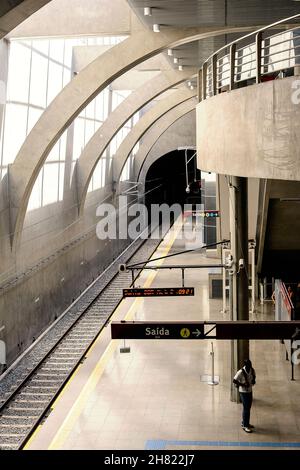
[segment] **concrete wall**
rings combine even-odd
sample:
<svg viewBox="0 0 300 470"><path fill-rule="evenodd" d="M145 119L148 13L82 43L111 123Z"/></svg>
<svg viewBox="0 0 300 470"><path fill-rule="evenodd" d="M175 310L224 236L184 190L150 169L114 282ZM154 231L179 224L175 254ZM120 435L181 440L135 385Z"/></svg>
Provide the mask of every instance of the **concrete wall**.
<svg viewBox="0 0 300 470"><path fill-rule="evenodd" d="M229 205L230 204L229 195L228 185L226 179L224 175L218 175L219 199L218 203L221 214L220 223L220 235L221 239L229 239L230 237ZM254 240L256 237L256 232L258 209L259 181L259 179L249 178L248 181L248 227L249 239L253 238Z"/></svg>
<svg viewBox="0 0 300 470"><path fill-rule="evenodd" d="M300 180L300 104L295 104L292 100L293 93L295 99L295 81L297 77L290 77L247 87L218 95L199 103L197 107L197 132L198 166L208 171L212 171L217 173L258 178L271 178L287 180ZM298 99L300 103L300 97L298 92Z"/></svg>
<svg viewBox="0 0 300 470"><path fill-rule="evenodd" d="M106 34L112 34L116 32L119 34L129 34L131 27L131 11L125 0L66 0L52 0L50 3L26 20L9 34L9 37L62 36L72 36Z"/></svg>
<svg viewBox="0 0 300 470"><path fill-rule="evenodd" d="M300 182L291 181L269 180L264 180L260 190L260 201L257 236L258 244L257 263L259 272L263 272L264 275L274 276L278 276L289 280L293 279L298 282L299 275L298 270L300 259L300 205L299 201L300 193Z"/></svg>
<svg viewBox="0 0 300 470"><path fill-rule="evenodd" d="M100 220L96 215L97 204L103 199L104 191L98 190L88 198L85 217L76 227L72 227L72 231L67 229L67 220L62 216L59 205L45 206L43 215L44 223L40 214L36 216L39 222L34 222L34 210L27 222L27 230L18 257L17 263L19 263L18 276L9 276L9 272L2 274L0 285L0 325L6 327L2 334L7 347L8 366L52 323L87 286L97 275L101 273L124 248L128 244L129 240L115 240L101 241L96 236L96 224Z"/></svg>

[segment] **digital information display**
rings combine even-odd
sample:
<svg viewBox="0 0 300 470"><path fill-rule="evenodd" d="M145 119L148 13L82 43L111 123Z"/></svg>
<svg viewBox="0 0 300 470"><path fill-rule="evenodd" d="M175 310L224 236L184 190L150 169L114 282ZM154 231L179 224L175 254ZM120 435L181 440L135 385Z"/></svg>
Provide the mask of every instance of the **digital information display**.
<svg viewBox="0 0 300 470"><path fill-rule="evenodd" d="M123 289L123 298L134 297L152 297L175 296L194 296L194 287L176 287L172 288L131 288Z"/></svg>

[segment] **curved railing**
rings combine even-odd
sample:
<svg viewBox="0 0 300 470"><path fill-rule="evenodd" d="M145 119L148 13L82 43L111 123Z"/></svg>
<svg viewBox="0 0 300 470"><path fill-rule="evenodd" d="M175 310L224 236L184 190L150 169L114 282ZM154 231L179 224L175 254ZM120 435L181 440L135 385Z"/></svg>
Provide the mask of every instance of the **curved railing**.
<svg viewBox="0 0 300 470"><path fill-rule="evenodd" d="M300 13L272 24L240 38L221 48L207 59L199 73L199 101L215 95L223 91L227 91L253 83L259 83L266 80L274 78L278 72L288 75L293 75L293 71L296 65L300 66ZM281 30L275 34L270 34L273 29Z"/></svg>

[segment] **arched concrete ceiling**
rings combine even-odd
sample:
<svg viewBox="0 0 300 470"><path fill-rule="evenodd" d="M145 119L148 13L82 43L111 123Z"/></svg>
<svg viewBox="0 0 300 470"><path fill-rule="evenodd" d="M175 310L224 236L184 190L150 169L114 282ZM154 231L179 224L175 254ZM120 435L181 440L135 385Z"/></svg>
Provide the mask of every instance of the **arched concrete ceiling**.
<svg viewBox="0 0 300 470"><path fill-rule="evenodd" d="M188 68L182 71L172 70L163 72L156 78L149 81L130 95L111 113L103 124L93 136L85 147L77 162L76 169L74 173L72 184L73 192L77 187L78 195L79 213L82 214L90 181L94 170L102 154L113 138L126 122L138 111L149 102L168 89L178 84L191 77L196 73L195 69Z"/></svg>
<svg viewBox="0 0 300 470"><path fill-rule="evenodd" d="M135 169L136 180L138 181L140 178L141 171L148 155L155 144L158 140L171 125L179 119L194 110L195 110L196 103L196 99L192 99L180 104L160 118L152 127L151 129L145 137L144 141L135 157L134 165Z"/></svg>
<svg viewBox="0 0 300 470"><path fill-rule="evenodd" d="M177 151L179 147L196 147L196 127L195 112L192 111L180 118L170 126L156 142L148 154L140 173L139 181L144 184L146 179L147 173L153 163L163 156L173 151Z"/></svg>
<svg viewBox="0 0 300 470"><path fill-rule="evenodd" d="M253 27L240 28L236 27L212 27L173 29L166 27L158 34L144 30L136 32L129 38L106 52L90 64L77 75L62 91L53 101L42 115L26 139L19 152L14 163L9 167L10 215L10 221L12 236L12 244L16 247L20 238L29 199L33 186L41 168L51 150L62 134L87 104L112 81L120 75L144 60L159 53L166 48L221 34L242 31L252 30Z"/></svg>
<svg viewBox="0 0 300 470"><path fill-rule="evenodd" d="M1 0L0 5L0 39L7 35L11 31L34 13L51 1L52 0Z"/></svg>
<svg viewBox="0 0 300 470"><path fill-rule="evenodd" d="M123 141L113 159L113 179L117 182L119 181L125 164L130 154L137 143L145 134L158 120L172 109L178 106L180 104L196 96L196 91L183 88L175 92L168 97L162 100L148 111L138 122ZM195 106L194 99L193 102Z"/></svg>

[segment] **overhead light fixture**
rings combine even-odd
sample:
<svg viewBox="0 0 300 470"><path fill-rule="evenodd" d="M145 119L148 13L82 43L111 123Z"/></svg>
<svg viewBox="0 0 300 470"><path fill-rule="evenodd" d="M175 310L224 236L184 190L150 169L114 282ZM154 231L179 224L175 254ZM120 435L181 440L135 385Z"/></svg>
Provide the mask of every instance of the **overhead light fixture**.
<svg viewBox="0 0 300 470"><path fill-rule="evenodd" d="M152 8L150 7L144 7L144 16L152 16Z"/></svg>
<svg viewBox="0 0 300 470"><path fill-rule="evenodd" d="M280 198L280 202L300 202L300 198L294 197L295 198L291 197L289 198L287 197L282 197L284 198Z"/></svg>
<svg viewBox="0 0 300 470"><path fill-rule="evenodd" d="M179 71L182 71L183 70L183 66L181 65L179 65L178 68Z"/></svg>
<svg viewBox="0 0 300 470"><path fill-rule="evenodd" d="M158 24L153 24L153 32L157 32L156 33L160 32L160 25Z"/></svg>
<svg viewBox="0 0 300 470"><path fill-rule="evenodd" d="M172 56L173 54L173 50L172 49L168 49L167 52L168 56Z"/></svg>
<svg viewBox="0 0 300 470"><path fill-rule="evenodd" d="M194 86L192 84L190 87L191 90L194 90Z"/></svg>
<svg viewBox="0 0 300 470"><path fill-rule="evenodd" d="M178 58L174 57L173 61L175 65L176 64L179 62Z"/></svg>
<svg viewBox="0 0 300 470"><path fill-rule="evenodd" d="M187 84L189 87L192 85L191 81L188 81Z"/></svg>

